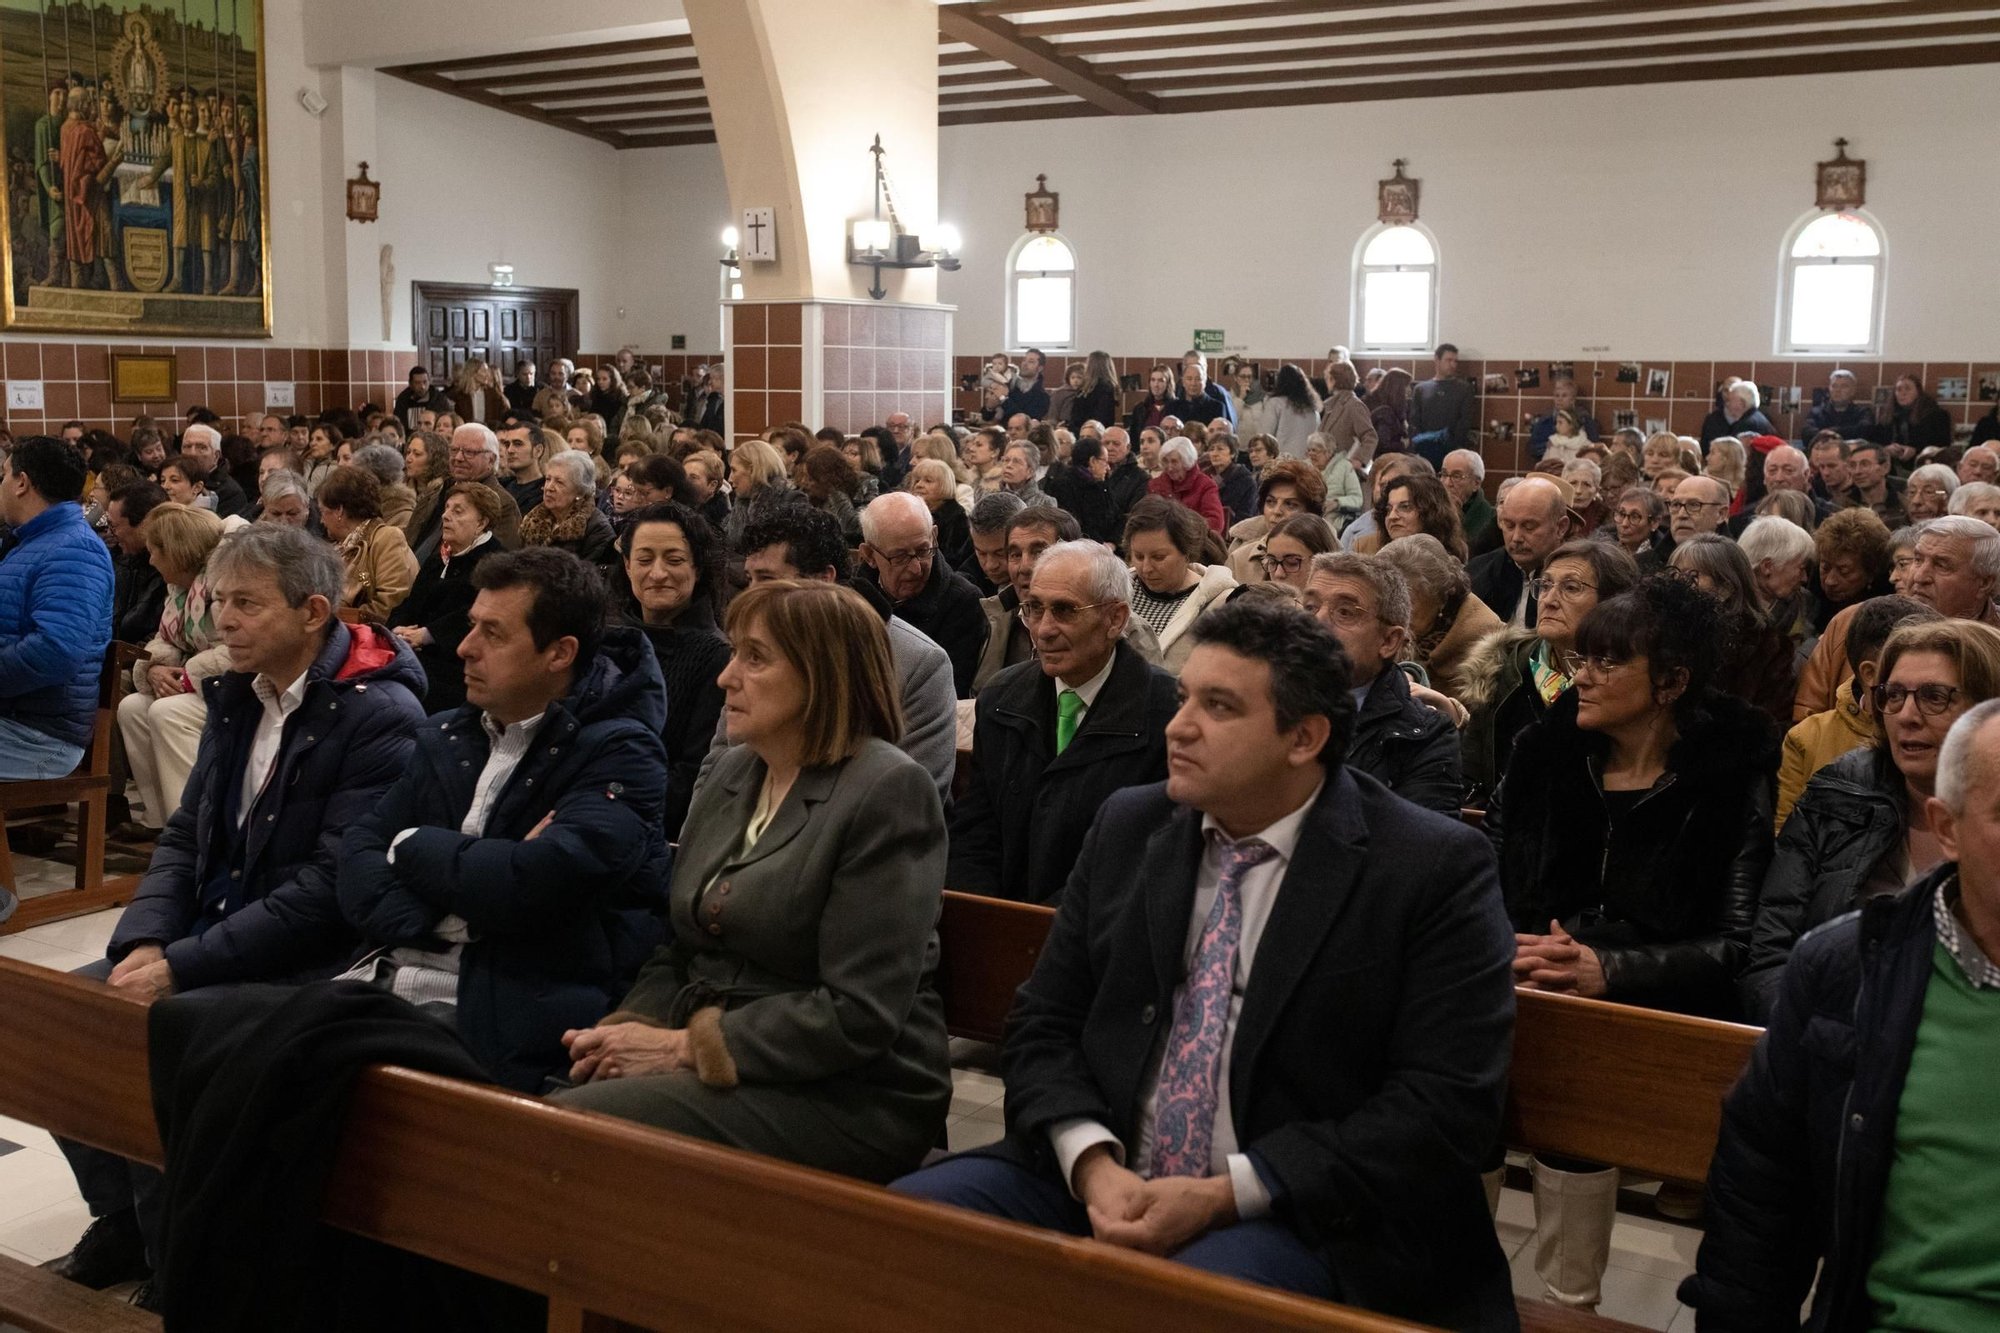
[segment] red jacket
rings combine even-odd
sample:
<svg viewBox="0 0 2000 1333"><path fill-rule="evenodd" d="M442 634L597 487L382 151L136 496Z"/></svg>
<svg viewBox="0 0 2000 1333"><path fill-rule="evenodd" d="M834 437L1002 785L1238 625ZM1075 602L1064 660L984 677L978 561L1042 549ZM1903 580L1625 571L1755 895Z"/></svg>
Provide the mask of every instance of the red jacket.
<svg viewBox="0 0 2000 1333"><path fill-rule="evenodd" d="M1149 483L1149 493L1174 499L1199 514L1218 535L1226 535L1226 521L1217 486L1213 479L1196 468L1190 467L1176 484L1164 471Z"/></svg>

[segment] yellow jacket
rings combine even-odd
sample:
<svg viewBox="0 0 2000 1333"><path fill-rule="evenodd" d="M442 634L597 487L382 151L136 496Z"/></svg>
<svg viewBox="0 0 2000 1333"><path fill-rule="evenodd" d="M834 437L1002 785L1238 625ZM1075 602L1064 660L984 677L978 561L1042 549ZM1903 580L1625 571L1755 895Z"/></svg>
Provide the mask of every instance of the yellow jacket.
<svg viewBox="0 0 2000 1333"><path fill-rule="evenodd" d="M1878 732L1872 711L1857 699L1851 680L1841 688L1837 703L1831 709L1814 714L1790 728L1783 743L1775 821L1779 832L1810 779L1819 769L1855 749L1877 743Z"/></svg>

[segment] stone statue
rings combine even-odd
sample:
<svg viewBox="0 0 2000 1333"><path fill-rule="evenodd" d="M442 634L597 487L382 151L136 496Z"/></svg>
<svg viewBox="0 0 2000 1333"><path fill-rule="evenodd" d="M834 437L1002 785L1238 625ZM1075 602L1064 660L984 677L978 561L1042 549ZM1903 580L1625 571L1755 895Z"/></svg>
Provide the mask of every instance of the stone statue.
<svg viewBox="0 0 2000 1333"><path fill-rule="evenodd" d="M381 315L381 337L384 342L392 342L392 315L396 273L391 244L383 244L380 251Z"/></svg>

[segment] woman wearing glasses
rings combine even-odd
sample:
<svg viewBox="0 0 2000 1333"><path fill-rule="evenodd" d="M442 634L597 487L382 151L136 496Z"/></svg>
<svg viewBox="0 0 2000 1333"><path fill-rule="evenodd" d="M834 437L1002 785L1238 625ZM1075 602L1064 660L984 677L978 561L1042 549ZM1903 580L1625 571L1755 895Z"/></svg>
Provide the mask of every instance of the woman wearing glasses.
<svg viewBox="0 0 2000 1333"><path fill-rule="evenodd" d="M1518 739L1510 767L1486 815L1498 851L1503 895L1517 934L1517 986L1712 1017L1736 1017L1736 982L1772 849L1771 815L1779 733L1768 717L1714 688L1723 625L1718 603L1687 581L1653 575L1583 616L1565 663L1575 683ZM1539 1155L1531 1165L1537 1210L1536 1269L1550 1301L1589 1309L1598 1303L1615 1213L1619 1172L1595 1163Z"/></svg>
<svg viewBox="0 0 2000 1333"><path fill-rule="evenodd" d="M1469 804L1478 805L1499 782L1520 731L1539 720L1571 682L1563 656L1573 649L1575 633L1584 616L1601 602L1624 592L1637 583L1641 573L1628 554L1610 543L1586 539L1568 542L1555 551L1528 590L1537 600L1537 624L1529 629L1502 628L1481 641L1467 655L1458 677L1464 683L1457 700L1470 714L1463 727L1464 773L1469 786Z"/></svg>
<svg viewBox="0 0 2000 1333"><path fill-rule="evenodd" d="M1617 496L1607 530L1615 539L1619 547L1635 560L1642 572L1653 572L1663 567L1673 545L1671 537L1663 530L1667 515L1666 504L1660 495L1646 486L1635 485L1627 488Z"/></svg>
<svg viewBox="0 0 2000 1333"><path fill-rule="evenodd" d="M1678 545L1671 558L1672 569L1718 600L1724 613L1724 639L1716 686L1721 692L1734 695L1769 715L1781 730L1790 726L1797 681L1797 649L1789 634L1772 620L1746 552L1736 542L1710 532L1693 536Z"/></svg>
<svg viewBox="0 0 2000 1333"><path fill-rule="evenodd" d="M1335 550L1332 533L1324 521L1316 515L1300 514L1287 519L1270 532L1264 539L1261 566L1268 582L1288 584L1303 593L1308 582L1313 556Z"/></svg>
<svg viewBox="0 0 2000 1333"><path fill-rule="evenodd" d="M1900 891L1912 878L1930 871L1943 859L1924 817L1926 799L1933 794L1939 749L1952 723L1970 707L2000 694L2000 632L1975 620L1955 619L1898 627L1884 645L1868 702L1878 722L1878 743L1851 752L1815 773L1784 826L1759 902L1742 989L1750 1021L1767 1021L1793 946L1804 932L1860 906L1867 897Z"/></svg>

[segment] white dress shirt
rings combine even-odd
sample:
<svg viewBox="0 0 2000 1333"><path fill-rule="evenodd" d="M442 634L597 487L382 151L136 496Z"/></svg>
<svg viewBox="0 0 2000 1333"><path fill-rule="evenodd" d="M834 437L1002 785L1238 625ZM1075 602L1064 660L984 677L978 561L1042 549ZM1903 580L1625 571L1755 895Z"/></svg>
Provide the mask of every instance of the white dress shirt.
<svg viewBox="0 0 2000 1333"><path fill-rule="evenodd" d="M1239 1151L1230 1102L1230 1079L1235 1036L1256 953L1299 836L1305 815L1320 798L1324 780L1299 807L1259 832L1247 835L1269 843L1277 855L1246 871L1238 883L1242 923L1217 1078L1217 1105L1211 1140L1211 1174L1228 1173L1239 1220L1248 1221L1269 1214L1272 1198L1246 1154ZM1191 963L1220 886L1222 830L1210 816L1203 816L1204 845L1183 954L1184 973ZM1173 1005L1154 1047L1140 1093L1140 1114L1131 1159L1138 1174L1149 1177L1153 1152L1155 1111L1163 1052L1186 989L1184 981L1174 992ZM1121 1164L1127 1164L1126 1146L1104 1124L1080 1116L1055 1123L1048 1132L1063 1176L1075 1196L1074 1168L1086 1149L1105 1142Z"/></svg>
<svg viewBox="0 0 2000 1333"><path fill-rule="evenodd" d="M468 924L456 914L448 914L438 922L433 932L450 945L443 952L401 947L368 958L340 978L379 981L384 962L392 969L389 983L391 992L415 1004L456 1004L460 953L472 936ZM488 715L481 713L481 724L490 739L489 756L475 784L475 793L459 829L467 837L481 837L494 804L527 751L546 712L503 728ZM397 846L418 830L412 827L398 832L387 850L387 861L393 866Z"/></svg>
<svg viewBox="0 0 2000 1333"><path fill-rule="evenodd" d="M246 766L237 817L239 829L247 820L252 808L270 777L282 745L284 727L287 720L302 704L309 672L301 671L298 677L281 692L261 672L252 679L251 689L262 705L262 712L254 734Z"/></svg>
<svg viewBox="0 0 2000 1333"><path fill-rule="evenodd" d="M1065 691L1075 693L1081 701L1082 706L1077 716L1077 726L1080 730L1096 698L1104 686L1115 663L1116 657L1115 650L1100 670L1084 683L1073 685L1059 677L1054 680L1058 697Z"/></svg>

